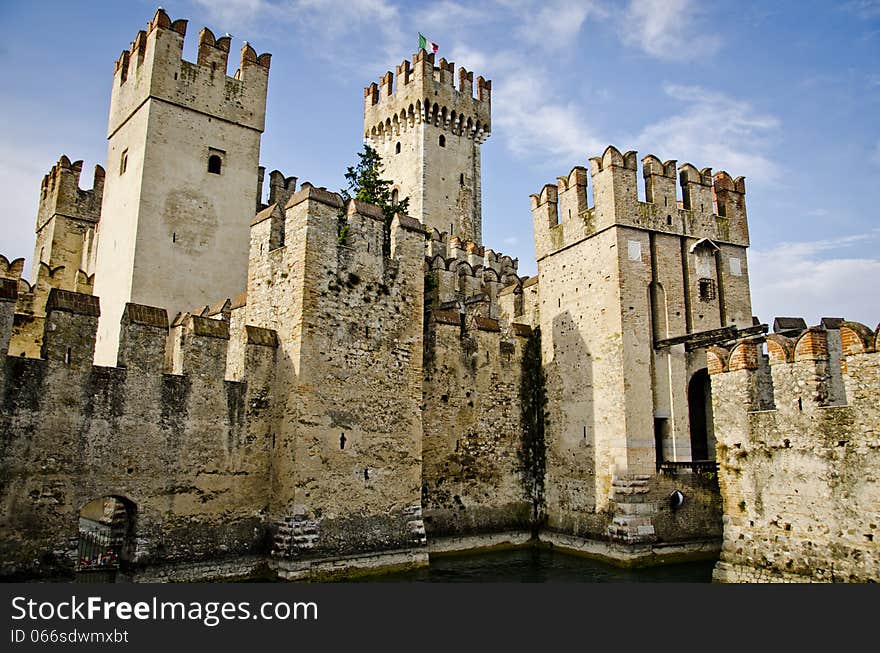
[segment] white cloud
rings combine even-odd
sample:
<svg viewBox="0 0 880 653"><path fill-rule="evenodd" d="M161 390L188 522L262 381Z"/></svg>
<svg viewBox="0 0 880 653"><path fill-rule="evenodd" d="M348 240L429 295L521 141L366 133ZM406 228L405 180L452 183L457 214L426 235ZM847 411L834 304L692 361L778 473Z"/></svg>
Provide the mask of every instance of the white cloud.
<svg viewBox="0 0 880 653"><path fill-rule="evenodd" d="M699 23L698 18L700 11L698 4L690 0L631 0L628 7L621 17L621 36L625 43L638 47L647 54L658 59L677 60L687 60L714 54L721 46L721 39L717 35L704 33L705 27Z"/></svg>
<svg viewBox="0 0 880 653"><path fill-rule="evenodd" d="M444 0L420 8L415 15L415 23L418 29L422 30L426 37L433 39L436 35L428 30L458 30L464 27L469 27L492 19L492 13L483 7L463 4L449 0Z"/></svg>
<svg viewBox="0 0 880 653"><path fill-rule="evenodd" d="M41 181L58 157L57 153L48 148L41 147L33 148L4 144L0 146L0 176L3 180L4 214L7 218L0 236L0 252L10 260L21 257L26 258L25 276L29 275L34 245L34 233ZM91 181L91 170L87 169L82 174L82 183L88 186Z"/></svg>
<svg viewBox="0 0 880 653"><path fill-rule="evenodd" d="M257 20L275 9L265 0L194 0L194 3L203 9L225 29L229 26L248 26Z"/></svg>
<svg viewBox="0 0 880 653"><path fill-rule="evenodd" d="M707 166L726 170L734 176L744 175L765 184L777 181L781 175L778 165L766 153L779 126L779 120L773 116L759 113L747 102L696 86L667 85L664 92L685 104L685 111L645 127L635 140L641 148L647 148L644 153L652 152L662 159L668 156L676 156L680 162L689 161L699 168Z"/></svg>
<svg viewBox="0 0 880 653"><path fill-rule="evenodd" d="M399 8L388 0L280 0L273 2L269 0L193 0L220 23L246 29L256 36L283 28L285 32L276 38L291 38L289 28L296 31L295 37L308 44L315 55L331 59L341 66L372 75L396 61L402 51L407 51ZM364 53L374 58L365 60Z"/></svg>
<svg viewBox="0 0 880 653"><path fill-rule="evenodd" d="M833 239L803 242L785 242L768 249L751 249L749 258L753 311L766 323L776 316L802 316L811 324L816 324L821 316L834 316L862 322L874 327L880 318L880 296L876 291L876 280L880 274L880 257L853 255L848 249L856 245L880 240L880 231L876 230L865 234L845 236Z"/></svg>
<svg viewBox="0 0 880 653"><path fill-rule="evenodd" d="M568 0L555 0L551 2L541 2L525 8L521 15L522 22L517 31L521 39L528 43L550 50L558 50L569 46L578 35L584 23L589 16L603 17L608 14L601 6L594 2L585 1L575 2Z"/></svg>
<svg viewBox="0 0 880 653"><path fill-rule="evenodd" d="M493 70L493 132L501 136L509 150L519 156L550 156L556 159L583 160L588 153L601 151L604 147L588 126L581 107L574 103L559 100L548 81L553 78L550 73L536 64L526 60L518 52L504 50L490 54L458 44L453 49L454 58L466 63L472 70Z"/></svg>
<svg viewBox="0 0 880 653"><path fill-rule="evenodd" d="M844 9L854 14L858 17L864 20L871 20L880 16L880 0L852 0L843 5Z"/></svg>

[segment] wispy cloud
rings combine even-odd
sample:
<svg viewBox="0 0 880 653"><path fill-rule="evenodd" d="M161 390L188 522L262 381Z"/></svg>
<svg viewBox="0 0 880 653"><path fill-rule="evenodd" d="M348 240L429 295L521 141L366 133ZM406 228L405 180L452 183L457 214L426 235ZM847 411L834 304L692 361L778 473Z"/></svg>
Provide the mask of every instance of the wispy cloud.
<svg viewBox="0 0 880 653"><path fill-rule="evenodd" d="M583 115L583 109L575 103L561 101L548 82L553 76L538 64L527 60L519 53L507 50L488 53L459 44L453 48L454 59L465 61L476 70L493 70L493 130L501 136L509 150L516 155L536 158L545 157L580 160L588 153L601 150L601 142L592 131Z"/></svg>
<svg viewBox="0 0 880 653"><path fill-rule="evenodd" d="M209 16L224 26L231 25L250 26L254 21L268 13L278 9L265 0L193 0L196 5L207 11Z"/></svg>
<svg viewBox="0 0 880 653"><path fill-rule="evenodd" d="M22 257L27 259L26 271L30 270L31 261L34 244L34 228L41 180L59 155L49 147L0 144L0 172L4 185L4 214L10 218L4 222L4 227L0 236L0 253L11 259ZM83 174L82 183L88 186L91 179L91 170L86 170Z"/></svg>
<svg viewBox="0 0 880 653"><path fill-rule="evenodd" d="M400 52L406 51L404 34L402 30L400 9L389 0L212 0L192 0L222 25L236 25L238 29L254 30L258 34L272 34L277 38L290 38L290 29L295 30L296 37L308 44L313 44L312 53L325 58L331 58L342 66L353 68L352 72L372 74L399 58ZM368 53L373 59L366 59L361 55L345 59L340 53ZM279 28L286 31L279 34Z"/></svg>
<svg viewBox="0 0 880 653"><path fill-rule="evenodd" d="M570 0L555 0L547 2L533 3L525 12L520 12L521 23L517 31L520 38L531 45L554 51L570 46L581 30L588 17L605 17L608 13L599 3L590 1L571 2Z"/></svg>
<svg viewBox="0 0 880 653"><path fill-rule="evenodd" d="M864 20L869 20L880 17L880 0L851 0L843 5L844 9L860 18Z"/></svg>
<svg viewBox="0 0 880 653"><path fill-rule="evenodd" d="M426 4L418 9L415 14L415 22L419 29L423 30L426 36L434 39L437 35L428 30L460 30L463 26L467 28L493 19L493 14L486 6L459 3L451 0L444 0L431 4Z"/></svg>
<svg viewBox="0 0 880 653"><path fill-rule="evenodd" d="M876 280L880 272L880 257L854 255L852 248L857 245L865 245L880 240L880 229L865 234L849 235L838 238L813 241L784 242L767 249L752 249L750 253L750 276L754 313L765 322L778 315L804 316L809 323L816 323L821 316L839 316L873 325L880 319L880 297L875 290Z"/></svg>
<svg viewBox="0 0 880 653"><path fill-rule="evenodd" d="M634 141L654 152L660 157L675 156L682 161L689 160L699 167L708 166L726 170L735 175L745 175L764 183L777 182L781 174L778 166L768 153L774 136L780 126L776 116L760 113L746 101L734 99L722 93L695 86L667 85L664 90L670 96L681 102L685 106L684 111L646 126Z"/></svg>
<svg viewBox="0 0 880 653"><path fill-rule="evenodd" d="M698 3L691 0L631 0L620 20L620 31L624 42L637 47L650 56L658 59L671 60L686 60L714 54L720 49L722 42L719 36L707 33L708 28L704 27L699 20L700 9Z"/></svg>

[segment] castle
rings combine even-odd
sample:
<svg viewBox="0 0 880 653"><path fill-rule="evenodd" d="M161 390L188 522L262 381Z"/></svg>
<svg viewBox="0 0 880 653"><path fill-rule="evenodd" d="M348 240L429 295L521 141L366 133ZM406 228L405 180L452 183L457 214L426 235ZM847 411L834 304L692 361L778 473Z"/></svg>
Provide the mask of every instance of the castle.
<svg viewBox="0 0 880 653"><path fill-rule="evenodd" d="M187 23L159 11L116 62L109 117L107 168L96 167L92 190L79 189L82 164L62 156L41 184L32 284L22 278L24 261L0 258L0 394L3 398L0 500L0 574L29 577L111 567L139 581L219 579L265 572L287 579L427 564L428 553L535 541L631 564L720 555L717 580L877 580L879 334L860 324L831 319L817 327L779 322L772 333L752 319L746 253L749 242L744 179L646 155L641 161L646 202L638 201L638 155L611 148L531 196L538 275L520 278L517 261L482 244L480 147L491 133L491 82L422 50L364 90L364 139L380 153L397 198L410 197L410 215L397 215L388 228L381 210L273 170L265 197L259 154L271 57L244 44L236 74L226 75L231 40L201 30L196 64L181 59Z"/></svg>

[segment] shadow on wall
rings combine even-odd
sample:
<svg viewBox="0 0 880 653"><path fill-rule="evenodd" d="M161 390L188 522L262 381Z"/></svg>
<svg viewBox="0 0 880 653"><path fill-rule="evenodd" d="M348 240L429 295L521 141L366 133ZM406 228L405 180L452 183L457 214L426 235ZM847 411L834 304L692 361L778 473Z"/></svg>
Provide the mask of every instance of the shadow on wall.
<svg viewBox="0 0 880 653"><path fill-rule="evenodd" d="M566 311L554 317L552 324L552 338L544 344L546 382L548 401L548 420L546 425L547 455L546 501L549 527L575 532L579 530L576 522L586 513L593 513L596 508L596 471L597 467L595 439L596 423L592 356L570 313Z"/></svg>

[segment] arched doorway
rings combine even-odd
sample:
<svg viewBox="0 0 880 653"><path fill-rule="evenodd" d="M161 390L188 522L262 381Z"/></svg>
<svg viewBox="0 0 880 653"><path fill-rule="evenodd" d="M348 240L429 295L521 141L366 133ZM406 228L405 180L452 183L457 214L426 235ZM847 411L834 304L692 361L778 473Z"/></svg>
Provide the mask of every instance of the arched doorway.
<svg viewBox="0 0 880 653"><path fill-rule="evenodd" d="M691 460L696 461L715 460L715 446L714 437L710 378L707 369L703 368L694 373L688 385L688 402L691 449Z"/></svg>
<svg viewBox="0 0 880 653"><path fill-rule="evenodd" d="M126 498L115 496L104 496L86 503L80 510L78 520L78 538L76 569L78 580L89 582L113 582L118 571L125 568L132 559L134 552L134 524L136 513L136 505Z"/></svg>

